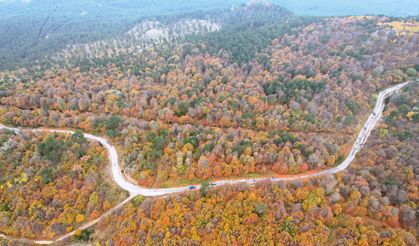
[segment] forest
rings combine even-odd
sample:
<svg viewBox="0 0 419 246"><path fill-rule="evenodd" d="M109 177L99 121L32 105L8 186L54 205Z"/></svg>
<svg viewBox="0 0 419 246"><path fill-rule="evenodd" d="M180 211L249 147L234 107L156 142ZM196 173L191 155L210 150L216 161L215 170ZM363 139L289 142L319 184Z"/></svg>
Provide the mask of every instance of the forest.
<svg viewBox="0 0 419 246"><path fill-rule="evenodd" d="M79 128L88 132L103 133L120 145L125 172L143 186L170 186L177 183L192 183L210 179L256 175L284 175L329 168L339 164L348 152L354 137L366 114L375 103L374 94L393 83L398 83L416 76L418 47L415 34L398 35L389 23L393 20L386 17L338 17L324 20L306 20L284 32L280 37L269 41L269 35L260 47L253 47L254 42L241 43L241 50L253 50L253 54L239 62L224 39L229 37L234 40L236 25L225 29L219 44L227 44L216 55L212 51L217 44L209 41L218 36L217 32L186 37L184 42L175 42L167 47L163 43L136 56L116 56L120 63L93 67L83 70L78 67L45 70L40 78L31 78L24 69L3 75L5 83L0 102L4 107L1 111L2 121L8 124L33 127L42 126ZM263 23L271 23L269 15L256 19L259 7L254 10L244 6L231 19L247 14L264 31ZM273 13L284 13L284 19L290 14L281 8L272 8ZM24 76L28 81L12 82ZM208 46L201 40L207 40L215 46ZM271 44L261 49L266 41Z"/></svg>
<svg viewBox="0 0 419 246"><path fill-rule="evenodd" d="M96 218L120 202L126 194L116 187L106 172L108 161L105 149L95 143L87 141L80 131L68 136L53 134L37 134L25 132L18 134L4 130L0 134L0 175L0 231L12 236L39 239L50 239L75 229L86 221Z"/></svg>
<svg viewBox="0 0 419 246"><path fill-rule="evenodd" d="M100 40L123 34L124 31L128 31L133 24L144 18L160 17L163 12L165 16L181 14L188 12L226 8L240 1L234 0L215 0L209 1L195 0L191 7L187 2L180 0L167 1L163 0L142 0L141 2L134 0L117 1L113 0L74 0L70 1L58 0L33 0L29 1L15 0L2 0L0 4L0 57L0 70L13 70L18 67L27 67L42 61L45 56L53 54L69 45Z"/></svg>
<svg viewBox="0 0 419 246"><path fill-rule="evenodd" d="M418 149L419 114L417 77L419 70L419 25L416 18L377 16L313 17L298 16L284 8L260 0L217 11L215 2L188 14L179 4L169 15L155 16L152 5L144 10L150 15L128 21L120 16L109 19L112 27L104 26L89 35L77 34L95 27L87 23L81 30L71 21L68 25L76 31L63 42L56 38L32 46L35 53L26 48L36 35L32 33L21 41L28 63L13 62L21 59L2 53L10 66L0 64L0 122L10 127L72 129L73 135L0 131L0 232L17 238L54 239L105 213L129 196L112 181L106 149L98 143L87 140L82 133L89 133L106 138L117 149L123 176L132 183L149 188L193 187L188 192L156 198L137 196L115 213L101 220L97 225L76 233L70 240L108 245L212 245L212 241L236 245L411 245L417 245L417 221L419 160ZM405 81L413 81L399 93L387 99L383 118L349 168L343 172L314 179L284 183L259 183L255 186L236 185L211 188L211 183L218 180L264 177L284 177L288 175L314 173L336 167L344 160L376 103L380 91ZM106 6L105 17L115 8L122 8L128 17L133 10L119 1L96 1ZM5 16L0 23L20 19L15 16ZM19 55L9 47L0 45L0 49ZM38 29L25 24L19 28ZM84 24L82 16L73 20ZM52 26L54 15L46 22Z"/></svg>
<svg viewBox="0 0 419 246"><path fill-rule="evenodd" d="M347 172L311 181L276 184L272 183L260 184L255 187L241 186L196 191L192 193L162 198L146 198L141 204L131 203L114 216L102 222L91 232L94 240L102 245L111 244L127 245L134 244L142 245L157 244L195 244L212 245L208 242L227 242L233 245L269 245L278 243L285 245L417 245L417 224L416 213L418 201L418 181L415 177L418 169L418 114L419 86L415 83L398 96L390 99L385 112L385 119L374 132L365 149L361 151L359 158ZM400 137L400 132L411 131L411 137ZM391 123L387 120L398 111L398 115ZM108 235L103 235L101 231L107 231Z"/></svg>

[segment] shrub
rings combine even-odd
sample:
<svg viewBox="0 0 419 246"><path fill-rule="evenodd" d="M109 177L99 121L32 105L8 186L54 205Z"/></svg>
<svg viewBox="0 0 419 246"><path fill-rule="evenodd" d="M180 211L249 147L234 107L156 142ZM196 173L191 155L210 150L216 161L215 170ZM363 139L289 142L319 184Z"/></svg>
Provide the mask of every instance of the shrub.
<svg viewBox="0 0 419 246"><path fill-rule="evenodd" d="M351 115L347 115L345 118L345 125L349 126L350 125L352 124L353 120L353 116Z"/></svg>
<svg viewBox="0 0 419 246"><path fill-rule="evenodd" d="M84 143L86 142L86 138L84 136L83 132L80 130L76 130L72 136L72 140L80 144Z"/></svg>
<svg viewBox="0 0 419 246"><path fill-rule="evenodd" d="M132 202L135 207L137 207L141 205L145 198L144 196L140 195L139 195L135 197Z"/></svg>
<svg viewBox="0 0 419 246"><path fill-rule="evenodd" d="M277 146L281 145L281 144L286 142L290 142L294 143L294 142L298 141L298 138L294 136L294 135L284 131L280 133L280 137L276 138L274 141L274 142Z"/></svg>
<svg viewBox="0 0 419 246"><path fill-rule="evenodd" d="M410 77L415 77L417 74L416 70L413 68L409 68L406 70L406 74Z"/></svg>
<svg viewBox="0 0 419 246"><path fill-rule="evenodd" d="M265 214L267 207L265 204L261 203L256 203L255 205L255 209L256 213L260 216L263 216Z"/></svg>
<svg viewBox="0 0 419 246"><path fill-rule="evenodd" d="M208 194L209 187L209 183L206 181L202 182L201 185L200 190L201 196L206 197Z"/></svg>
<svg viewBox="0 0 419 246"><path fill-rule="evenodd" d="M47 184L51 182L52 180L52 169L48 168L42 168L40 171L40 175L42 179L42 183Z"/></svg>
<svg viewBox="0 0 419 246"><path fill-rule="evenodd" d="M41 158L48 160L56 164L60 161L62 156L65 149L65 145L66 145L65 141L61 140L56 140L54 136L50 135L51 136L48 136L46 140L41 143L38 144L38 153L40 154Z"/></svg>
<svg viewBox="0 0 419 246"><path fill-rule="evenodd" d="M112 116L105 122L105 126L107 131L107 135L110 137L115 137L118 135L118 131L117 130L120 125L120 123L123 121L117 116Z"/></svg>
<svg viewBox="0 0 419 246"><path fill-rule="evenodd" d="M356 114L359 110L359 105L356 103L357 102L351 99L348 99L346 102L346 106L349 108L352 113Z"/></svg>
<svg viewBox="0 0 419 246"><path fill-rule="evenodd" d="M76 238L77 240L87 242L91 240L91 235L92 237L93 231L91 229L88 229L81 231L79 235L76 236Z"/></svg>
<svg viewBox="0 0 419 246"><path fill-rule="evenodd" d="M188 104L184 102L180 102L177 108L174 113L176 115L174 116L180 117L186 115L188 111L189 106Z"/></svg>
<svg viewBox="0 0 419 246"><path fill-rule="evenodd" d="M411 131L407 130L403 130L405 131L399 132L398 131L397 136L400 141L404 141L414 136L414 135Z"/></svg>

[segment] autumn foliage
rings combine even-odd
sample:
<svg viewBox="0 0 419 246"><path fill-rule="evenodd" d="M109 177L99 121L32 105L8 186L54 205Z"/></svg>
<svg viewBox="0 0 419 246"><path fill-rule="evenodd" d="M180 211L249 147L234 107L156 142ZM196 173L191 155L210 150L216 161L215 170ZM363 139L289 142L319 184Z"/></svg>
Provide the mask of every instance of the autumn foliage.
<svg viewBox="0 0 419 246"><path fill-rule="evenodd" d="M113 207L123 198L124 194L111 183L106 173L108 165L106 150L95 143L89 142L78 132L71 136L67 136L51 134L34 134L27 132L22 132L18 135L8 131L1 131L0 138L0 231L10 236L40 239L51 239L71 231Z"/></svg>

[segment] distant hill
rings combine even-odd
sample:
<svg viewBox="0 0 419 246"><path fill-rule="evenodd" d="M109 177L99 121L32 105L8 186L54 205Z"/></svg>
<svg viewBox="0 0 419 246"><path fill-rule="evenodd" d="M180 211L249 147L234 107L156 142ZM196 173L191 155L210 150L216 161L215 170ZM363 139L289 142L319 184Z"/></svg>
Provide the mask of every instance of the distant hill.
<svg viewBox="0 0 419 246"><path fill-rule="evenodd" d="M198 0L193 2L180 0L167 1L163 0L144 0L140 1L128 0L117 1L113 0L77 0L73 1L61 0L0 0L0 56L0 69L10 69L17 65L21 65L28 61L41 58L52 52L62 49L69 44L84 43L108 38L123 34L139 22L141 18L160 15L170 15L208 9L228 8L238 1L234 0L218 0L210 1Z"/></svg>
<svg viewBox="0 0 419 246"><path fill-rule="evenodd" d="M383 14L396 16L419 15L419 6L416 0L374 0L352 1L317 0L302 1L288 0L253 0L249 1L243 0L190 0L88 0L0 0L0 70L9 69L23 65L27 62L42 58L64 48L68 45L92 42L115 37L123 34L140 22L142 18L155 16L180 14L218 9L227 9L234 5L245 4L252 5L256 3L268 4L273 3L284 7L298 15L328 16L335 15Z"/></svg>
<svg viewBox="0 0 419 246"><path fill-rule="evenodd" d="M60 6L59 10L61 14L79 14L85 11L92 15L106 15L110 13L117 15L127 15L131 16L152 15L164 13L167 14L178 12L186 12L216 8L226 8L234 4L259 2L272 3L280 5L299 15L329 16L340 15L358 15L369 14L399 16L419 15L419 5L417 0L374 0L352 1L320 0L294 1L296 0L274 0L270 1L264 0L210 0L212 1L198 0L191 1L183 0L174 0L170 1L162 0L77 0L70 1L58 0L0 0L0 19L13 16L32 15L36 15L43 11L51 10L58 5Z"/></svg>
<svg viewBox="0 0 419 246"><path fill-rule="evenodd" d="M61 0L0 0L0 19L18 16L35 17L46 14L56 9L56 16L74 16L86 12L86 15L95 16L107 16L109 15L123 17L133 17L137 18L146 15L169 14L183 12L189 12L199 10L203 10L211 8L225 8L237 3L246 1L230 0L223 1L219 0L206 1L202 0L191 1L177 0L170 1L160 0L142 0L140 1L132 0L75 0L71 1Z"/></svg>

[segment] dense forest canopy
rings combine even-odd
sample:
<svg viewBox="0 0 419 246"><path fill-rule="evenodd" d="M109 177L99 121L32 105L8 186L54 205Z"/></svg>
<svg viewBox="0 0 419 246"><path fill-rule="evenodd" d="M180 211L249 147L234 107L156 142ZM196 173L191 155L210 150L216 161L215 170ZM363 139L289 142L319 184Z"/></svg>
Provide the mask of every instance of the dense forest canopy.
<svg viewBox="0 0 419 246"><path fill-rule="evenodd" d="M0 177L0 230L12 236L32 238L51 238L77 227L89 219L96 218L114 206L123 199L125 194L112 183L105 170L108 162L105 150L99 145L84 138L82 132L78 132L70 136L66 136L54 134L16 134L12 132L1 130L0 135Z"/></svg>
<svg viewBox="0 0 419 246"><path fill-rule="evenodd" d="M147 0L138 1L130 0L119 1L113 0L78 0L74 1L54 0L1 0L0 5L0 62L0 69L10 69L27 64L51 54L73 44L90 42L122 35L131 28L142 18L155 16L168 15L201 11L227 9L235 5L244 4L245 0L233 0L191 1L179 0L169 1L159 0L155 1ZM283 0L275 0L274 3L284 6L300 15L321 16L371 14L384 14L396 16L404 16L415 15L418 11L418 5L409 0L398 1L394 6L391 0L386 0L385 4L380 1L373 0L363 1L362 3L347 1L333 2L313 0L304 2Z"/></svg>
<svg viewBox="0 0 419 246"><path fill-rule="evenodd" d="M72 1L42 0L32 1L0 1L0 57L0 69L12 68L16 65L21 65L29 63L35 59L39 59L70 44L94 41L120 35L129 30L139 19L163 14L168 15L203 10L216 9L228 7L238 1L194 1L192 5L187 1L178 0L172 1L143 1L119 1L107 0L103 1L83 0Z"/></svg>
<svg viewBox="0 0 419 246"><path fill-rule="evenodd" d="M362 119L374 102L370 97L390 84L416 77L417 70L417 40L414 28L411 32L403 28L405 20L374 16L321 18L300 17L279 6L263 3L237 5L233 8L222 11L197 12L143 21L129 31L123 39L116 38L74 46L59 53L34 70L22 69L3 75L1 104L14 110L1 110L2 120L8 124L27 126L73 127L104 134L117 140L123 146L121 159L126 173L140 184L146 186L167 186L171 184L245 175L272 175L295 174L337 166L348 152L356 130L363 123Z"/></svg>
<svg viewBox="0 0 419 246"><path fill-rule="evenodd" d="M22 238L53 240L69 234L62 243L85 242L98 245L209 245L213 242L224 242L234 245L341 245L417 245L418 176L419 88L417 80L419 69L419 23L416 17L391 17L383 15L335 16L342 6L356 14L358 5L344 1L331 6L330 1L277 1L300 10L295 12L263 0L189 1L80 0L76 1L0 0L0 123L24 130L0 126L0 239L0 243L6 245ZM380 117L373 109L386 90L407 81L412 82L385 100L383 117L365 133L367 117ZM409 14L395 10L392 4L372 9L375 0L363 1L363 12ZM342 167L350 153L357 153L349 167L336 174L314 176ZM264 183L225 185L226 180L253 180L266 177ZM367 134L372 133L361 150L353 145L359 133ZM141 196L172 190L178 191L179 187L187 191L154 198ZM268 183L273 176L288 182ZM51 129L74 129L63 134ZM314 17L300 14L308 10ZM121 178L131 188L121 185ZM409 11L418 14L413 6Z"/></svg>

